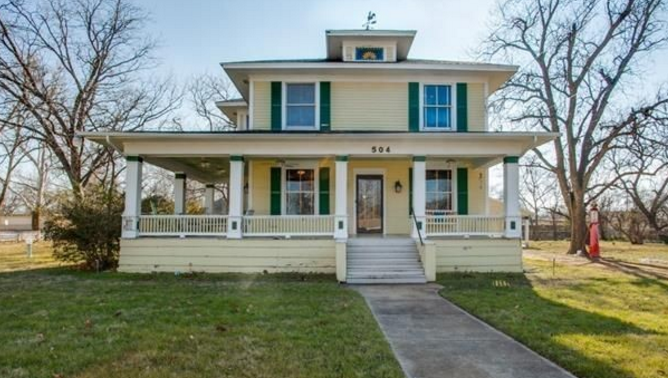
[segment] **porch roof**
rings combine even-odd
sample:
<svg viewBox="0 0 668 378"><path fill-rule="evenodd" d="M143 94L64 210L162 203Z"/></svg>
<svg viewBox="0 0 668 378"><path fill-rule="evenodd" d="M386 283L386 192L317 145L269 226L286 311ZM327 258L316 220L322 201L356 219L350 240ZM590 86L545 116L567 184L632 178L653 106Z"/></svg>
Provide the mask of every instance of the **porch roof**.
<svg viewBox="0 0 668 378"><path fill-rule="evenodd" d="M420 133L398 132L263 132L257 131L239 132L81 132L80 136L91 141L114 148L125 156L141 156L148 163L176 172L184 172L200 182L220 182L228 177L229 159L230 155L241 155L251 158L319 158L338 155L347 155L351 158L376 159L409 158L416 155L434 159L443 158L465 160L473 167L491 166L500 163L504 156L521 156L527 151L557 138L559 133L535 132L488 132L444 133L424 132ZM381 146L386 152L382 153L374 152L373 146Z"/></svg>

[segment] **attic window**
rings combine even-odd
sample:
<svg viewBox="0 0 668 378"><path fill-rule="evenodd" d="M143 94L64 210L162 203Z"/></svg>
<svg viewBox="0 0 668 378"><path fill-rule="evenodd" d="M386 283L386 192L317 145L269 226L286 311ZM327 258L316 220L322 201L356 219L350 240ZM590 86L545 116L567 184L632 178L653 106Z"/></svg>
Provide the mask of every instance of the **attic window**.
<svg viewBox="0 0 668 378"><path fill-rule="evenodd" d="M360 61L384 61L384 48L380 47L356 47L355 56L355 60Z"/></svg>

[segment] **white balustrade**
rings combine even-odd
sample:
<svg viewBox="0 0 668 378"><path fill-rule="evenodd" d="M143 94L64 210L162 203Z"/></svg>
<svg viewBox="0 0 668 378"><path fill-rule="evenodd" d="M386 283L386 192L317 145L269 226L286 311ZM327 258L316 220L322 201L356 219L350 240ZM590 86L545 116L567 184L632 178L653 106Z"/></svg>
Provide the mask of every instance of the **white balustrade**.
<svg viewBox="0 0 668 378"><path fill-rule="evenodd" d="M289 215L275 216L256 215L252 216L245 216L243 220L243 236L332 236L334 233L334 216L328 215Z"/></svg>
<svg viewBox="0 0 668 378"><path fill-rule="evenodd" d="M505 228L505 217L496 217L472 215L426 215L426 234L430 236L449 236L447 235L460 236L469 235L502 236Z"/></svg>
<svg viewBox="0 0 668 378"><path fill-rule="evenodd" d="M139 236L179 236L183 235L202 236L225 236L227 232L227 225L228 217L225 215L143 215L139 217Z"/></svg>

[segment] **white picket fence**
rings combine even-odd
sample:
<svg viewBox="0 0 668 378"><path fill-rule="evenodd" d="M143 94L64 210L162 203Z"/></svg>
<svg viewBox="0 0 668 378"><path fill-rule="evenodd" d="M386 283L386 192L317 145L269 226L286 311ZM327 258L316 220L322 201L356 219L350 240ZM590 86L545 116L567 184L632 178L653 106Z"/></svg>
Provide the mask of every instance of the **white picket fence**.
<svg viewBox="0 0 668 378"><path fill-rule="evenodd" d="M139 235L144 236L180 236L184 235L203 236L223 236L227 234L227 227L228 216L224 215L143 215L139 217Z"/></svg>
<svg viewBox="0 0 668 378"><path fill-rule="evenodd" d="M450 235L457 236L471 235L502 236L505 228L505 217L497 217L470 215L427 215L425 218L425 231L427 236L446 236Z"/></svg>
<svg viewBox="0 0 668 378"><path fill-rule="evenodd" d="M288 215L276 216L255 215L251 216L244 216L242 234L249 236L329 236L334 234L334 216L328 215Z"/></svg>

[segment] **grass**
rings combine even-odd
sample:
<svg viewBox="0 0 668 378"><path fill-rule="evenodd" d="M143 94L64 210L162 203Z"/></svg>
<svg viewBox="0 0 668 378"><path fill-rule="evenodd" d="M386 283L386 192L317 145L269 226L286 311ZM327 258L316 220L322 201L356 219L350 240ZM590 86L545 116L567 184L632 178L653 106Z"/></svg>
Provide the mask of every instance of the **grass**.
<svg viewBox="0 0 668 378"><path fill-rule="evenodd" d="M623 242L601 241L601 255L603 258L637 263L643 260L658 260L663 264L668 266L668 246L664 244L653 243L649 243L641 245L633 245L627 242ZM530 243L531 250L538 254L551 255L563 255L568 248L568 241L536 241Z"/></svg>
<svg viewBox="0 0 668 378"><path fill-rule="evenodd" d="M668 281L641 274L630 274L608 265L558 262L553 268L552 262L540 258L524 259L526 274L439 274L439 281L444 287L440 294L582 378L616 378L620 377L649 378L668 377ZM631 246L625 243L606 244L602 248L602 255L626 261L638 261L643 258L668 256L668 247L663 245ZM537 243L542 253L559 256L567 249L567 243Z"/></svg>
<svg viewBox="0 0 668 378"><path fill-rule="evenodd" d="M27 257L27 247L25 243L0 243L0 272L5 272L21 270L27 270L40 268L61 266L62 264L54 260L52 254L52 248L50 243L42 241L33 243L32 259Z"/></svg>
<svg viewBox="0 0 668 378"><path fill-rule="evenodd" d="M6 378L29 377L384 377L402 377L401 370L364 301L356 292L336 284L331 276L303 275L138 275L114 273L87 273L58 268L1 273L0 277L0 376ZM0 268L18 269L14 260L3 257ZM7 246L0 246L1 255Z"/></svg>

